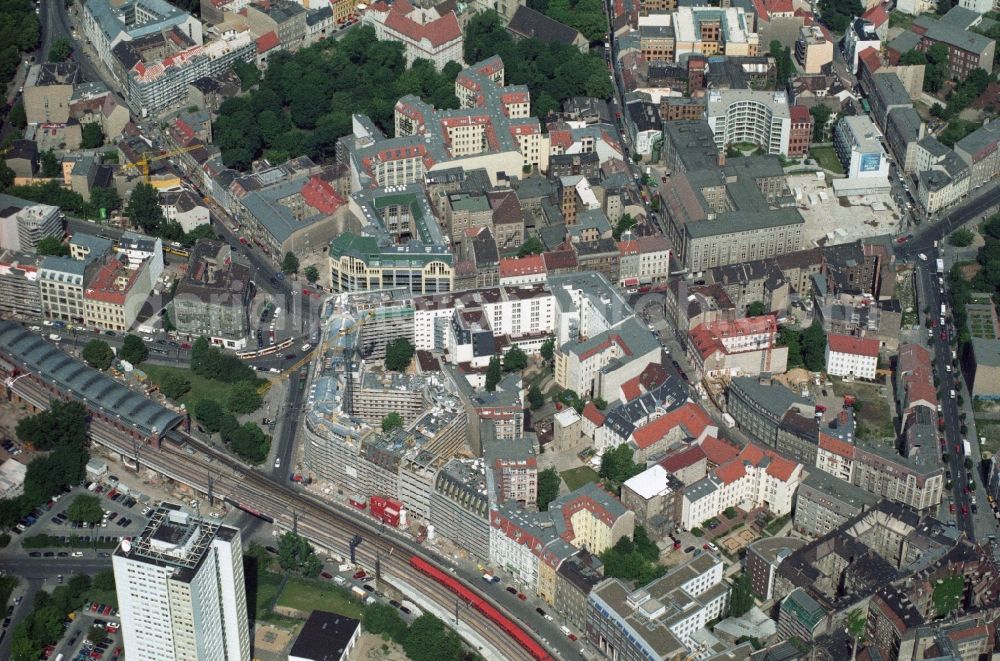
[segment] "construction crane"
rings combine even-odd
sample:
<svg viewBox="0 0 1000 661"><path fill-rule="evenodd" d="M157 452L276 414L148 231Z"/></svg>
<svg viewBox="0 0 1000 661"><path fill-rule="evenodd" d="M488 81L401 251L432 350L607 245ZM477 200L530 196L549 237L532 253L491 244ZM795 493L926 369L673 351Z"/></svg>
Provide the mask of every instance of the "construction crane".
<svg viewBox="0 0 1000 661"><path fill-rule="evenodd" d="M151 163L192 151L204 146L200 144L172 150L151 156L152 152L145 153L136 163L132 164L133 168L141 173L145 183L149 183L150 179L149 167Z"/></svg>

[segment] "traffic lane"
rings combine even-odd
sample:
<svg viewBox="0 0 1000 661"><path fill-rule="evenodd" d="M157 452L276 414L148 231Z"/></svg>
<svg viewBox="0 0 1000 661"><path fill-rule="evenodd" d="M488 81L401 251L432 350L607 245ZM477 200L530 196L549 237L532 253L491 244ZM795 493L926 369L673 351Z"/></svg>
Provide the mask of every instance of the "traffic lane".
<svg viewBox="0 0 1000 661"><path fill-rule="evenodd" d="M44 584L43 580L20 575L16 573L16 568L10 569L5 568L7 572L13 574L21 579L19 584L12 595L14 601L20 596L20 603L14 604L14 610L11 616L11 623L7 630L7 634L0 643L0 659L9 659L13 658L10 647L12 637L11 632L31 614L35 595L38 591L42 589Z"/></svg>
<svg viewBox="0 0 1000 661"><path fill-rule="evenodd" d="M994 183L981 192L974 198L950 212L942 219L933 223L926 223L922 229L914 230L914 238L901 245L896 245L895 252L900 259L909 259L932 248L934 240L941 240L955 229L985 212L1000 203L996 194L999 183Z"/></svg>
<svg viewBox="0 0 1000 661"><path fill-rule="evenodd" d="M276 461L280 460L280 463L272 468L271 475L273 479L288 481L295 468L292 461L294 446L294 440L297 430L304 389L299 387L300 380L305 380L305 373L301 369L288 376L287 389L280 431L276 440Z"/></svg>

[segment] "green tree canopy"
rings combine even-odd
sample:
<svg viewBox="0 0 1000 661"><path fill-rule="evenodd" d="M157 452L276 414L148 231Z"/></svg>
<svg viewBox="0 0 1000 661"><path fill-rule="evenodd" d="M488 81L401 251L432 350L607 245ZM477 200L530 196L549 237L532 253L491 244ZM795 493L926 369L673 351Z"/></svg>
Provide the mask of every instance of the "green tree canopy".
<svg viewBox="0 0 1000 661"><path fill-rule="evenodd" d="M49 410L21 419L16 426L16 434L20 440L38 450L50 450L60 446L82 447L86 443L87 431L87 412L84 405L75 401L52 400Z"/></svg>
<svg viewBox="0 0 1000 661"><path fill-rule="evenodd" d="M365 607L362 619L362 623L365 630L376 635L387 635L393 642L401 643L405 638L407 631L407 625L396 608L388 604L376 602Z"/></svg>
<svg viewBox="0 0 1000 661"><path fill-rule="evenodd" d="M638 222L629 214L623 214L616 224L613 230L613 238L617 241L621 240L622 235L633 228Z"/></svg>
<svg viewBox="0 0 1000 661"><path fill-rule="evenodd" d="M292 274L297 273L299 266L299 261L297 256L293 252L289 251L284 255L281 266L282 272L286 274Z"/></svg>
<svg viewBox="0 0 1000 661"><path fill-rule="evenodd" d="M307 576L313 576L318 575L322 567L322 563L315 553L309 542L303 537L293 532L287 532L280 538L278 546L278 560L283 569L300 573Z"/></svg>
<svg viewBox="0 0 1000 661"><path fill-rule="evenodd" d="M304 270L304 274L307 280L310 284L317 282L320 276L320 273L317 267L313 265L308 265Z"/></svg>
<svg viewBox="0 0 1000 661"><path fill-rule="evenodd" d="M100 522L104 514L100 499L96 496L89 494L82 494L76 496L70 504L67 510L67 515L70 520L76 522L85 522L90 524L94 524Z"/></svg>
<svg viewBox="0 0 1000 661"><path fill-rule="evenodd" d="M39 241L36 247L37 253L42 256L69 256L70 252L69 246L61 241L57 237L51 236L47 236Z"/></svg>
<svg viewBox="0 0 1000 661"><path fill-rule="evenodd" d="M115 355L112 349L107 342L96 338L89 341L84 347L81 353L81 357L90 366L103 371L108 369L111 365L114 359Z"/></svg>
<svg viewBox="0 0 1000 661"><path fill-rule="evenodd" d="M245 381L235 383L231 388L226 403L226 407L229 412L236 414L249 414L259 409L263 402L262 397L259 391L257 382Z"/></svg>
<svg viewBox="0 0 1000 661"><path fill-rule="evenodd" d="M529 388L527 394L527 400L531 409L534 410L540 408L544 403L544 396L537 384L532 384Z"/></svg>
<svg viewBox="0 0 1000 661"><path fill-rule="evenodd" d="M144 362L148 356L148 349L143 341L139 336L130 333L126 335L119 353L121 359L135 365Z"/></svg>
<svg viewBox="0 0 1000 661"><path fill-rule="evenodd" d="M817 318L803 333L801 337L802 357L805 368L811 371L820 371L825 368L826 334L820 321Z"/></svg>
<svg viewBox="0 0 1000 661"><path fill-rule="evenodd" d="M410 627L403 643L404 650L411 661L440 661L444 659L459 659L462 654L462 644L457 635L437 618L430 614L423 614L415 620Z"/></svg>
<svg viewBox="0 0 1000 661"><path fill-rule="evenodd" d="M750 578L746 572L742 572L733 584L730 596L729 613L729 617L740 617L748 612L755 604Z"/></svg>
<svg viewBox="0 0 1000 661"><path fill-rule="evenodd" d="M555 336L550 336L544 341L540 347L540 354L545 361L550 362L553 360L555 347Z"/></svg>
<svg viewBox="0 0 1000 661"><path fill-rule="evenodd" d="M761 301L755 301L747 307L747 317L761 316L767 313L764 303Z"/></svg>
<svg viewBox="0 0 1000 661"><path fill-rule="evenodd" d="M400 337L387 344L386 349L386 356L384 362L386 369L398 372L404 372L409 366L415 353L415 348L408 338L404 337Z"/></svg>
<svg viewBox="0 0 1000 661"><path fill-rule="evenodd" d="M172 372L168 372L162 378L158 384L161 392L168 398L176 401L190 390L191 385L190 381L181 374Z"/></svg>
<svg viewBox="0 0 1000 661"><path fill-rule="evenodd" d="M500 360L497 356L493 356L490 360L485 377L485 387L487 391L494 392L502 377L502 373Z"/></svg>
<svg viewBox="0 0 1000 661"><path fill-rule="evenodd" d="M833 113L832 109L825 105L821 104L817 104L809 109L814 122L813 135L813 142L825 142L827 139L827 130L828 124Z"/></svg>
<svg viewBox="0 0 1000 661"><path fill-rule="evenodd" d="M544 250L544 246L537 236L532 235L521 244L518 250L518 257L524 257L530 255L541 254Z"/></svg>
<svg viewBox="0 0 1000 661"><path fill-rule="evenodd" d="M622 443L615 448L607 450L602 454L599 476L612 484L617 492L617 487L630 478L638 474L644 467L637 464L633 461L633 451L628 444Z"/></svg>
<svg viewBox="0 0 1000 661"><path fill-rule="evenodd" d="M954 246L959 247L968 247L974 242L975 235L969 228L961 227L951 234L949 238L949 243Z"/></svg>
<svg viewBox="0 0 1000 661"><path fill-rule="evenodd" d="M203 427L207 432L214 433L219 431L221 422L224 412L221 406L215 399L207 398L203 398L195 402L193 407L193 414L195 418Z"/></svg>
<svg viewBox="0 0 1000 661"><path fill-rule="evenodd" d="M270 439L255 422L247 422L230 433L227 441L234 452L241 458L251 464L260 464L266 459L270 449Z"/></svg>
<svg viewBox="0 0 1000 661"><path fill-rule="evenodd" d="M834 32L839 33L844 33L853 18L860 16L864 13L864 8L859 0L820 0L820 14L824 23Z"/></svg>
<svg viewBox="0 0 1000 661"><path fill-rule="evenodd" d="M510 347L503 357L502 365L504 372L518 372L524 370L527 366L528 361L527 356L522 349L515 345Z"/></svg>
<svg viewBox="0 0 1000 661"><path fill-rule="evenodd" d="M381 422L381 427L383 432L388 432L394 429L401 428L404 426L404 421L402 417L398 412L393 411L384 416Z"/></svg>
<svg viewBox="0 0 1000 661"><path fill-rule="evenodd" d="M540 511L547 511L550 503L558 497L561 484L561 478L558 473L554 468L549 468L542 471L538 474L537 495L537 506Z"/></svg>
<svg viewBox="0 0 1000 661"><path fill-rule="evenodd" d="M72 43L67 37L60 37L53 40L48 53L48 59L50 62L57 63L65 62L69 57L72 51Z"/></svg>
<svg viewBox="0 0 1000 661"><path fill-rule="evenodd" d="M159 201L157 190L149 184L139 183L132 192L125 213L131 219L132 224L148 234L157 235L161 225L165 220Z"/></svg>
<svg viewBox="0 0 1000 661"><path fill-rule="evenodd" d="M104 144L105 138L103 131L100 124L96 122L90 122L83 124L81 148L85 149L94 149L100 147Z"/></svg>
<svg viewBox="0 0 1000 661"><path fill-rule="evenodd" d="M51 149L41 152L40 164L41 172L41 176L45 178L56 178L61 176L61 164L59 159Z"/></svg>

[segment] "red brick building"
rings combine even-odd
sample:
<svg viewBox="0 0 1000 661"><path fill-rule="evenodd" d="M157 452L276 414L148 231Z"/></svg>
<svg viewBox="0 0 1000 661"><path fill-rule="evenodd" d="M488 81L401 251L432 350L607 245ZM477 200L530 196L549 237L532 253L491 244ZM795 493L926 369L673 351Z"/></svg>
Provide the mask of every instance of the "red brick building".
<svg viewBox="0 0 1000 661"><path fill-rule="evenodd" d="M814 121L807 107L801 106L791 106L789 109L791 120L788 149L788 158L799 158L807 155L810 146L813 133Z"/></svg>

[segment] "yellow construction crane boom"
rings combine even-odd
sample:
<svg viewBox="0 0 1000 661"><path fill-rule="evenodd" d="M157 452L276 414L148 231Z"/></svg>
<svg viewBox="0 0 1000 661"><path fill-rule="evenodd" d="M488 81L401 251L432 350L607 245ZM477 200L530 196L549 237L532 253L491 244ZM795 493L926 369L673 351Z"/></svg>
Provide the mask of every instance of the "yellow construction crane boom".
<svg viewBox="0 0 1000 661"><path fill-rule="evenodd" d="M203 146L201 144L172 150L150 157L151 152L145 153L133 166L140 171L145 182L149 183L150 179L149 168L150 163L151 163L195 150Z"/></svg>

